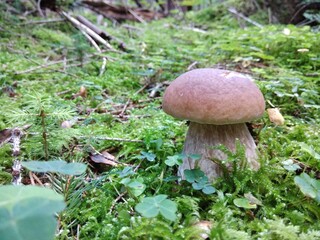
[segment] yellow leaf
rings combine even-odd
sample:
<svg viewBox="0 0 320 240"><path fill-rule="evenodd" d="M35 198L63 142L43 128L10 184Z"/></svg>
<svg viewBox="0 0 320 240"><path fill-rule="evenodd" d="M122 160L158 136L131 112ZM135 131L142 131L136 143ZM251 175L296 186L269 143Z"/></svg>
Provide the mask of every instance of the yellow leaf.
<svg viewBox="0 0 320 240"><path fill-rule="evenodd" d="M284 119L284 118L280 112L281 111L277 108L268 108L267 111L270 121L276 125L283 125L285 120Z"/></svg>

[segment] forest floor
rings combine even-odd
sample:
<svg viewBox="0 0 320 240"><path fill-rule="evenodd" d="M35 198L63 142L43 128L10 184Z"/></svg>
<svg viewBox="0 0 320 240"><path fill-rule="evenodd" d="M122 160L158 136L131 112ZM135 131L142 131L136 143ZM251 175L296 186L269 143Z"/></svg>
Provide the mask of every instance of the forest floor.
<svg viewBox="0 0 320 240"><path fill-rule="evenodd" d="M114 23L105 18L99 26L116 39L110 42L112 50L104 45L92 46L83 34L68 21L63 20L42 23L40 18L19 16L2 12L0 16L0 140L0 184L11 184L13 160L18 157L21 161L39 161L60 160L87 164L86 173L76 176L58 173L38 173L24 169L22 173L22 183L26 185L48 185L64 197L67 207L59 216L59 229L55 239L203 239L200 233L205 232L213 239L320 239L320 109L320 33L307 26L301 27L290 25L271 25L239 27L238 21L228 12L215 12L213 8L195 13L191 12L183 17L172 17L146 23ZM257 145L261 167L257 172L239 165L244 156L240 148L236 153L228 152L228 162L234 163L234 170L212 183L203 183L196 177L178 183L177 168L181 161L181 153L188 126L185 121L175 119L162 111L161 104L164 90L172 80L188 70L206 67L222 68L247 74L253 78L265 97L267 108L279 108L284 120L283 125L270 120L267 113L261 118L250 124ZM12 156L12 146L7 140L15 127L23 134L16 156ZM95 23L96 15L83 9L72 11L71 16L81 15ZM118 48L119 41L124 44L125 50ZM213 188L208 192L203 189L209 185ZM62 18L53 14L49 19Z"/></svg>

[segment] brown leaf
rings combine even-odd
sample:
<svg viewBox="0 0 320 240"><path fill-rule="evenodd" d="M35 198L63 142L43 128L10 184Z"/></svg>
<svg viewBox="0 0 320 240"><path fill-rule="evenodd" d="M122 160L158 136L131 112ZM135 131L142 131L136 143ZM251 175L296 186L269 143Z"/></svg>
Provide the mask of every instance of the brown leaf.
<svg viewBox="0 0 320 240"><path fill-rule="evenodd" d="M113 157L109 157L111 158L105 156L105 153L104 155L102 154L94 154L90 155L90 159L94 162L97 163L102 163L107 165L116 166L119 164L114 161L115 157L114 156L110 154Z"/></svg>
<svg viewBox="0 0 320 240"><path fill-rule="evenodd" d="M12 134L12 129L3 129L5 130L1 130L0 133L0 146L4 143L9 140Z"/></svg>
<svg viewBox="0 0 320 240"><path fill-rule="evenodd" d="M83 86L81 86L78 93L74 94L73 94L72 98L77 98L79 96L83 98L86 98L87 96L87 89Z"/></svg>

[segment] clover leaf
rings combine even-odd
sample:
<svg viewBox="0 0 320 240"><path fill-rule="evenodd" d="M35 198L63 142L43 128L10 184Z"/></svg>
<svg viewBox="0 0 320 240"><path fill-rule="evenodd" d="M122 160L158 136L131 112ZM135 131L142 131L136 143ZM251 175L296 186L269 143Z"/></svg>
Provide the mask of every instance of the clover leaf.
<svg viewBox="0 0 320 240"><path fill-rule="evenodd" d="M151 197L147 197L142 200L142 202L136 205L135 210L141 214L143 216L148 218L152 218L157 216L160 214L165 218L173 222L176 218L177 204L171 200L167 199L167 195L156 195L158 196Z"/></svg>

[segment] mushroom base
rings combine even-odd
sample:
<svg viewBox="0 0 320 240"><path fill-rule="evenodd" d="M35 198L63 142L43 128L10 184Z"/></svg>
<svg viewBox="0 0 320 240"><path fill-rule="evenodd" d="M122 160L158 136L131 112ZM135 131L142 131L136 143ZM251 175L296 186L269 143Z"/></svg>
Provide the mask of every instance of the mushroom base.
<svg viewBox="0 0 320 240"><path fill-rule="evenodd" d="M249 167L255 170L259 169L260 165L257 160L256 145L245 123L226 125L218 125L202 124L191 122L189 127L184 146L183 153L187 155L194 154L200 154L201 158L195 162L195 160L189 157L185 157L182 164L179 168L178 175L184 179L184 170L189 169L194 169L196 164L206 175L211 181L222 175L222 171L217 163L211 160L212 159L224 160L227 158L226 154L219 150L214 149L211 147L222 144L233 152L236 150L236 139L239 139L246 149L246 156Z"/></svg>

